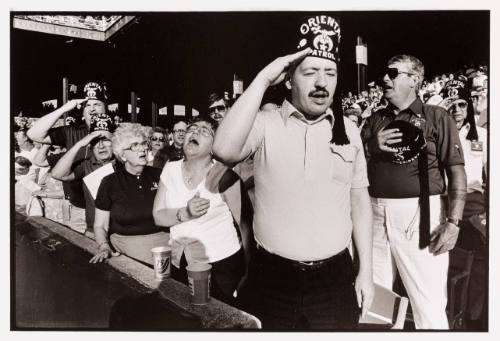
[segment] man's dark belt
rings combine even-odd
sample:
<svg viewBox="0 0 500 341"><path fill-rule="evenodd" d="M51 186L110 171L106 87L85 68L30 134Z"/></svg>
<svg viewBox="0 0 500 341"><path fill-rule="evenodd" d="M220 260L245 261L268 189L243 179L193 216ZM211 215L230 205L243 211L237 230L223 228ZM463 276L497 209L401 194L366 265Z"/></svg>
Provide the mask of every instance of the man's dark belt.
<svg viewBox="0 0 500 341"><path fill-rule="evenodd" d="M322 260L312 261L298 261L282 257L271 253L266 250L259 245L257 245L257 252L264 258L269 260L270 262L279 263L297 268L305 271L318 269L326 265L336 261L342 258L346 252L348 252L347 248L343 250L337 254L328 258Z"/></svg>

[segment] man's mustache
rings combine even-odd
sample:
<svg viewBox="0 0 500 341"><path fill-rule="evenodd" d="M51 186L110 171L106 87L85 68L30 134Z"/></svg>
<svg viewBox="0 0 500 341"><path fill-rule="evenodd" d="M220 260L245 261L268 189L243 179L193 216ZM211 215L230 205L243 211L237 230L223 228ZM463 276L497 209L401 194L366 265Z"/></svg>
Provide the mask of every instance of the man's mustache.
<svg viewBox="0 0 500 341"><path fill-rule="evenodd" d="M310 97L319 96L323 96L327 97L329 96L329 92L325 89L318 89L311 91L309 94Z"/></svg>

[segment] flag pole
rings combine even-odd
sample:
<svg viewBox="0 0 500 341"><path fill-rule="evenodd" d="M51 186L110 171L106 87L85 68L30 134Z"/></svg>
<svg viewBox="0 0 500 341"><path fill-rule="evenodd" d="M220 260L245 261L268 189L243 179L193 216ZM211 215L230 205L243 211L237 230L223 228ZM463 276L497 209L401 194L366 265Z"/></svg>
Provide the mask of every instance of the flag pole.
<svg viewBox="0 0 500 341"><path fill-rule="evenodd" d="M63 77L63 90L62 103L63 105L67 103L68 101L68 79L67 77ZM64 126L65 125L66 125L67 112L66 114L66 111L63 115Z"/></svg>

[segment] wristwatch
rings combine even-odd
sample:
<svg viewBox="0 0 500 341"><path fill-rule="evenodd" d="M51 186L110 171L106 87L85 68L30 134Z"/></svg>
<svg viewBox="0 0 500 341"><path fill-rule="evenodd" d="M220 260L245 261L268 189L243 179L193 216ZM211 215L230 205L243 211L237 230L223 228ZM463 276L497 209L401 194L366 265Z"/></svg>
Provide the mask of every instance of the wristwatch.
<svg viewBox="0 0 500 341"><path fill-rule="evenodd" d="M451 223L456 226L460 225L459 224L459 221L461 220L447 217L446 220L446 222Z"/></svg>

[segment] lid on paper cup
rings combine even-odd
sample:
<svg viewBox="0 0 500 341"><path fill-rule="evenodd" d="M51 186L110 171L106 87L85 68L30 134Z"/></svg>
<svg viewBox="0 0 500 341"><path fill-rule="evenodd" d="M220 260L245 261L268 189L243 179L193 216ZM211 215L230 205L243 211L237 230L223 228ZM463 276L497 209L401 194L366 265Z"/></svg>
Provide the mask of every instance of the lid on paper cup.
<svg viewBox="0 0 500 341"><path fill-rule="evenodd" d="M166 247L162 246L160 247L155 247L151 249L151 252L154 253L171 252L171 248L170 247Z"/></svg>
<svg viewBox="0 0 500 341"><path fill-rule="evenodd" d="M186 268L187 271L198 272L210 270L212 267L210 264L206 263L191 263L193 264L189 264Z"/></svg>

